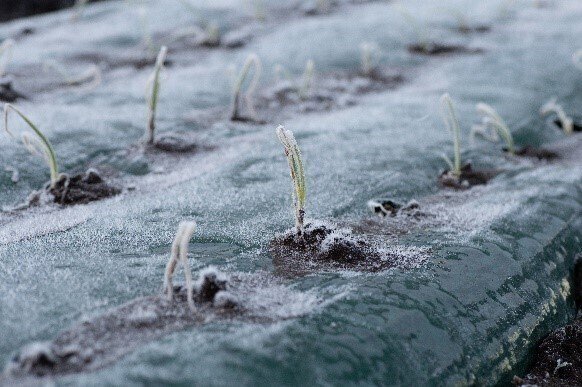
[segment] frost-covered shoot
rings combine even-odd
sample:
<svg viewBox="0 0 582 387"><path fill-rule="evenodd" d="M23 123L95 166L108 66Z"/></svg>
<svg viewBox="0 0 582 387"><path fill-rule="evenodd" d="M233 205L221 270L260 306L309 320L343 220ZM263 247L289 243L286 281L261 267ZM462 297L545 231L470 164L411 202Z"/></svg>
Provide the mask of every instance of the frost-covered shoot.
<svg viewBox="0 0 582 387"><path fill-rule="evenodd" d="M10 60L12 55L12 51L15 43L13 39L5 39L0 46L0 77L4 76L6 68Z"/></svg>
<svg viewBox="0 0 582 387"><path fill-rule="evenodd" d="M247 58L233 88L233 102L231 116L231 120L235 121L238 120L244 120L241 110L242 104L241 105L242 87L252 67L254 71L253 77L249 83L246 93L244 93L244 98L248 112L253 119L256 116L254 108L253 97L261 75L262 65L259 57L255 54L250 54Z"/></svg>
<svg viewBox="0 0 582 387"><path fill-rule="evenodd" d="M55 152L50 142L47 138L30 119L17 108L10 104L5 104L4 109L4 123L5 131L14 138L13 133L9 130L8 123L8 116L10 111L13 111L22 118L36 136L31 136L27 133L22 133L22 141L24 145L31 153L42 155L50 168L50 178L51 188L54 187L59 177L58 165Z"/></svg>
<svg viewBox="0 0 582 387"><path fill-rule="evenodd" d="M281 125L275 130L280 141L283 145L290 169L290 173L294 188L293 195L293 200L295 212L296 230L297 236L303 236L306 195L306 189L304 169L300 150L293 134L292 131L286 129Z"/></svg>
<svg viewBox="0 0 582 387"><path fill-rule="evenodd" d="M220 41L220 30L218 24L215 22L211 22L206 25L205 30L205 34L204 43L207 45L211 46L215 46L219 45Z"/></svg>
<svg viewBox="0 0 582 387"><path fill-rule="evenodd" d="M368 76L372 73L376 66L376 58L378 50L378 46L376 44L368 42L364 42L360 45L361 61L361 71L363 75Z"/></svg>
<svg viewBox="0 0 582 387"><path fill-rule="evenodd" d="M164 291L166 294L168 300L172 300L173 296L173 289L172 278L179 261L182 265L185 277L185 284L187 295L187 299L188 305L191 310L194 310L193 293L193 285L192 276L188 261L188 245L191 238L194 233L197 224L193 221L180 222L176 235L172 244L170 258L166 266L164 281Z"/></svg>
<svg viewBox="0 0 582 387"><path fill-rule="evenodd" d="M461 176L461 162L460 139L460 126L454 110L452 100L449 94L445 93L440 97L441 113L444 121L447 128L453 137L454 158L454 162L447 162L451 168L451 172L456 176Z"/></svg>
<svg viewBox="0 0 582 387"><path fill-rule="evenodd" d="M301 99L306 99L309 94L313 84L314 68L315 65L313 60L311 59L307 61L304 73L303 74L301 87L299 89L299 95Z"/></svg>
<svg viewBox="0 0 582 387"><path fill-rule="evenodd" d="M486 127L492 127L499 136L505 140L506 144L508 153L515 154L515 150L513 138L508 126L498 113L496 112L494 108L487 104L483 103L477 103L476 108L477 112L482 115L482 125Z"/></svg>
<svg viewBox="0 0 582 387"><path fill-rule="evenodd" d="M160 85L160 74L163 68L167 53L167 46L162 46L157 57L153 73L148 81L147 86L148 121L146 135L146 144L153 144L155 135L155 121L157 104L159 99Z"/></svg>
<svg viewBox="0 0 582 387"><path fill-rule="evenodd" d="M568 116L565 112L561 105L557 104L557 99L555 96L540 108L540 114L542 117L554 113L556 114L564 132L569 135L573 133L574 129L574 124L573 119Z"/></svg>

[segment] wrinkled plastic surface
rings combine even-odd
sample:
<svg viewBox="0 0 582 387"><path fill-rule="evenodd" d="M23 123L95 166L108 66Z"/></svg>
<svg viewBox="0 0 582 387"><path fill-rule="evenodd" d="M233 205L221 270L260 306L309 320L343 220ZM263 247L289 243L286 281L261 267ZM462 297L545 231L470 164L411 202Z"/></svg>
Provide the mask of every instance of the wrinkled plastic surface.
<svg viewBox="0 0 582 387"><path fill-rule="evenodd" d="M425 57L407 53L406 45L417 41L413 29L393 2L341 4L325 15L303 16L292 2L264 2L265 21L257 21L250 1L201 1L191 8L178 1L101 3L87 7L78 22L70 22L70 11L0 25L0 38L15 36L23 27L35 27L35 34L18 39L7 73L14 77L14 86L34 95L17 104L43 129L56 148L62 171L79 172L94 166L127 189L120 197L66 209L46 207L0 216L0 364L4 364L27 342L49 340L67 327L137 297L159 293L171 241L180 220L196 219L199 227L189 247L194 270L212 263L224 271L274 271L266 246L275 234L292 226L291 187L286 161L273 129L280 123L293 130L303 153L307 176L307 217L358 226L373 217L365 205L369 199L387 197L404 202L414 198L434 217L409 225L395 217L376 221L375 241L412 258L422 250L422 264L375 273L325 272L285 280L285 287L314 296L294 299L289 315L300 310L304 316L272 324L220 323L188 329L142 346L116 364L95 373L61 377L55 383L89 385L159 383L193 384L329 384L440 385L506 382L523 371L535 342L552 328L565 324L573 314L567 279L571 261L581 244L582 169L580 159L549 163L510 159L500 151L501 144L469 143L469 126L478 120L473 106L481 100L490 104L508 121L518 145L545 145L564 140L564 135L537 114L540 106L554 95L573 116L582 105L582 74L570 61L582 33L582 6L574 1L547 1L546 7L537 7L530 2L410 1L405 6L434 40L483 48L484 54ZM256 52L264 64L261 88L272 85L277 63L299 78L307 60L314 59L316 77L334 71L357 71L364 40L379 45L379 65L399 71L407 80L396 89L356 96L354 105L323 112L265 117L267 125L228 123L232 67L238 71L248 53ZM50 86L63 80L42 65L55 60L74 76L86 70L97 53L108 58L153 56L157 46L176 30L208 20L215 21L224 32L252 25L255 36L241 49L176 49L168 55L174 64L165 70L158 108L158 132L184 131L215 147L212 151L180 156L144 156L134 150L146 127L145 85L152 68L107 67L102 84L93 89ZM438 153L452 154L451 142L438 113L438 97L447 90L455 100L463 131L463 157L477 167L506 170L487 185L462 192L442 191L436 178L445 166ZM20 170L20 182L13 184L10 172L0 173L0 202L5 208L22 201L49 178L46 166L4 135L0 163ZM469 24L491 25L490 33L459 34L454 9L462 9ZM222 119L190 120L208 111L224 113ZM378 229L411 228L409 233L382 233ZM153 52L143 47L144 36L152 36ZM23 128L13 116L14 129Z"/></svg>

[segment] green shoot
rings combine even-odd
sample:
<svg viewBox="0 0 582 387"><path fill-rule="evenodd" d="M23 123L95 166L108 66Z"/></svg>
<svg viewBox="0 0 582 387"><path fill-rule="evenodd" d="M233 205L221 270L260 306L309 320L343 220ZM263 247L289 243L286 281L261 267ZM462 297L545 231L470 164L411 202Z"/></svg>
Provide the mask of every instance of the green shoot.
<svg viewBox="0 0 582 387"><path fill-rule="evenodd" d="M280 141L283 145L290 169L290 173L294 188L293 196L293 200L295 212L296 230L298 236L302 236L303 233L306 197L306 189L304 169L300 150L292 132L281 125L275 130Z"/></svg>
<svg viewBox="0 0 582 387"><path fill-rule="evenodd" d="M197 225L194 221L180 222L176 235L172 244L170 258L166 266L164 280L164 291L166 294L168 300L171 301L173 297L173 289L172 278L177 266L179 262L181 262L185 277L185 284L187 295L187 299L188 305L191 310L194 310L193 293L193 287L192 276L188 261L188 245Z"/></svg>
<svg viewBox="0 0 582 387"><path fill-rule="evenodd" d="M162 46L156 60L154 71L148 81L147 86L148 121L146 135L146 144L153 144L155 135L155 124L156 110L158 102L160 89L160 74L163 68L167 53L167 47Z"/></svg>
<svg viewBox="0 0 582 387"><path fill-rule="evenodd" d="M50 169L50 174L51 188L54 188L59 176L58 166L57 164L56 155L51 144L45 135L34 125L30 119L14 106L10 104L5 104L4 111L4 126L7 133L13 137L14 136L8 127L8 119L9 111L12 110L21 117L34 133L39 140L34 140L26 133L22 135L22 141L26 148L33 153L38 153L43 154Z"/></svg>
<svg viewBox="0 0 582 387"><path fill-rule="evenodd" d="M309 94L313 84L314 66L314 61L310 59L307 61L304 73L303 74L302 85L299 89L299 95L301 99L306 99Z"/></svg>
<svg viewBox="0 0 582 387"><path fill-rule="evenodd" d="M573 54L573 62L576 67L581 70L582 70L582 49L580 49Z"/></svg>
<svg viewBox="0 0 582 387"><path fill-rule="evenodd" d="M451 171L454 175L459 176L461 175L461 165L460 142L460 126L454 110L453 103L449 94L445 93L440 97L441 113L444 121L447 128L453 137L454 151L454 161L453 168Z"/></svg>
<svg viewBox="0 0 582 387"><path fill-rule="evenodd" d="M565 112L561 105L557 104L557 99L558 98L554 97L541 107L540 114L542 117L554 113L556 114L561 124L563 130L565 134L570 135L573 133L574 128L574 124L573 119L568 116Z"/></svg>
<svg viewBox="0 0 582 387"><path fill-rule="evenodd" d="M360 45L361 59L361 70L363 75L368 76L372 73L375 68L377 63L378 47L375 43L365 42Z"/></svg>
<svg viewBox="0 0 582 387"><path fill-rule="evenodd" d="M511 155L515 154L515 150L513 138L508 126L498 113L490 105L483 103L478 103L476 106L477 112L483 115L483 124L486 126L491 126L505 141L507 146L507 150Z"/></svg>
<svg viewBox="0 0 582 387"><path fill-rule="evenodd" d="M262 67L261 62L257 55L251 53L247 58L245 62L238 78L234 85L233 92L233 103L231 115L231 121L239 120L244 118L242 115L240 108L241 102L242 87L252 67L254 67L254 72L253 77L248 85L247 90L244 96L247 108L251 117L255 117L255 113L253 101L253 95L260 78Z"/></svg>
<svg viewBox="0 0 582 387"><path fill-rule="evenodd" d="M0 78L5 74L5 70L11 58L13 49L15 42L13 39L5 39L0 46Z"/></svg>

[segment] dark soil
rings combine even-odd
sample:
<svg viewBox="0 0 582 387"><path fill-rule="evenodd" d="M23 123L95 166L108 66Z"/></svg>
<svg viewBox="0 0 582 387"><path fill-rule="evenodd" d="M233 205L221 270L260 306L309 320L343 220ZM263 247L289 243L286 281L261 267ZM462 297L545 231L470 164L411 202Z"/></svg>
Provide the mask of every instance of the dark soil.
<svg viewBox="0 0 582 387"><path fill-rule="evenodd" d="M156 60L156 56L133 55L119 56L110 56L105 54L94 52L88 52L80 54L74 55L72 60L94 64L98 64L110 70L113 69L128 67L132 67L139 70L149 67L154 67ZM169 67L173 66L174 62L167 58L164 62L164 66Z"/></svg>
<svg viewBox="0 0 582 387"><path fill-rule="evenodd" d="M242 115L238 114L240 115L235 115L230 118L231 121L236 122L246 123L259 124L264 124L268 122L260 118L248 116L249 115Z"/></svg>
<svg viewBox="0 0 582 387"><path fill-rule="evenodd" d="M69 330L63 332L53 341L37 349L26 348L14 357L7 368L11 376L23 376L30 375L38 377L93 371L102 368L128 353L140 344L144 344L165 334L204 322L206 312L210 306L200 306L193 312L181 301L168 301L161 297L152 296L138 299L103 315L90 322L84 322ZM221 312L226 315L233 314L230 308Z"/></svg>
<svg viewBox="0 0 582 387"><path fill-rule="evenodd" d="M491 31L491 27L487 25L481 25L472 27L464 25L457 27L457 30L461 33L465 34L474 33L484 33L489 32Z"/></svg>
<svg viewBox="0 0 582 387"><path fill-rule="evenodd" d="M256 108L263 110L278 110L284 109L294 113L317 112L328 111L355 105L357 96L370 93L394 89L406 81L402 75L388 69L376 68L368 74L335 72L328 74L317 74L309 90L304 90L302 95L300 88L304 81L303 79L287 80L280 81L272 87L264 91L257 99Z"/></svg>
<svg viewBox="0 0 582 387"><path fill-rule="evenodd" d="M122 192L119 188L108 185L95 170L88 170L87 172L70 177L66 175L62 175L53 187L48 186L46 189L54 198L54 202L63 205L70 205L83 204L117 195Z"/></svg>
<svg viewBox="0 0 582 387"><path fill-rule="evenodd" d="M574 266L572 270L572 296L574 300L576 308L576 312L579 314L582 310L582 253L578 253L574 261Z"/></svg>
<svg viewBox="0 0 582 387"><path fill-rule="evenodd" d="M477 54L485 52L480 48L471 48L461 45L453 45L437 43L430 43L428 44L413 44L408 46L408 51L415 54L418 54L434 56L442 55L461 54Z"/></svg>
<svg viewBox="0 0 582 387"><path fill-rule="evenodd" d="M286 276L296 276L319 270L351 270L373 272L384 270L394 266L394 262L383 258L377 251L364 240L330 226L309 223L305 225L303 235L299 236L293 231L278 235L270 242L269 251L279 274Z"/></svg>
<svg viewBox="0 0 582 387"><path fill-rule="evenodd" d="M478 185L485 185L494 177L502 171L496 170L487 170L477 171L473 170L471 164L467 163L461 169L461 174L459 178L453 174L449 170L445 170L438 178L440 184L445 187L463 190L464 189L468 189L473 186Z"/></svg>
<svg viewBox="0 0 582 387"><path fill-rule="evenodd" d="M515 155L520 156L534 158L541 160L549 160L547 161L558 159L559 157L558 153L553 151L541 148L534 148L530 146L527 146L522 148L515 151ZM504 148L504 151L507 152L507 148Z"/></svg>
<svg viewBox="0 0 582 387"><path fill-rule="evenodd" d="M37 377L93 371L104 367L128 353L140 344L144 344L173 331L180 330L192 325L202 324L216 318L231 318L245 314L245 309L237 306L237 301L226 292L228 283L215 269L206 269L202 273L194 292L195 310L188 309L185 287L175 286L173 299L169 300L161 296L153 296L137 299L110 311L90 321L85 321L61 333L51 343L37 343L25 348L13 358L7 367L7 374L13 377L33 376Z"/></svg>
<svg viewBox="0 0 582 387"><path fill-rule="evenodd" d="M570 324L556 330L551 333L543 339L537 348L533 360L533 364L528 373L524 378L514 377L514 384L521 386L529 385L548 386L582 386L582 318L578 318Z"/></svg>
<svg viewBox="0 0 582 387"><path fill-rule="evenodd" d="M0 101L5 102L11 103L16 101L19 99L27 99L24 95L13 89L12 85L12 81L8 78L4 77L5 78L0 78Z"/></svg>
<svg viewBox="0 0 582 387"><path fill-rule="evenodd" d="M368 78L371 81L369 85L363 87L359 87L356 91L358 93L365 93L384 90L394 88L404 82L404 77L400 74L383 69L379 68L375 68L368 74L359 74L360 77Z"/></svg>
<svg viewBox="0 0 582 387"><path fill-rule="evenodd" d="M17 18L56 11L65 8L71 7L75 4L75 0L2 0L0 3L0 21L6 21ZM101 0L89 0L89 2L95 2Z"/></svg>
<svg viewBox="0 0 582 387"><path fill-rule="evenodd" d="M202 146L197 143L192 141L188 139L183 136L176 134L165 134L156 139L153 144L147 144L147 150L159 151L171 153L192 153L204 150L211 149L210 147L206 146Z"/></svg>
<svg viewBox="0 0 582 387"><path fill-rule="evenodd" d="M574 122L573 125L573 131L576 132L581 132L582 130L582 124L580 123ZM560 120L559 119L555 119L557 120L554 120L554 124L563 130L562 124Z"/></svg>
<svg viewBox="0 0 582 387"><path fill-rule="evenodd" d="M582 315L571 323L552 332L541 341L535 351L534 358L527 375L523 378L514 377L514 384L518 385L561 386L582 386ZM582 307L582 252L575 257L572 273L572 294L578 315Z"/></svg>
<svg viewBox="0 0 582 387"><path fill-rule="evenodd" d="M411 201L405 205L396 202L390 199L381 199L377 201L373 200L368 202L368 207L376 214L380 216L387 216L394 217L398 215L402 215L418 217L422 215L420 211L420 207L419 203L415 201Z"/></svg>

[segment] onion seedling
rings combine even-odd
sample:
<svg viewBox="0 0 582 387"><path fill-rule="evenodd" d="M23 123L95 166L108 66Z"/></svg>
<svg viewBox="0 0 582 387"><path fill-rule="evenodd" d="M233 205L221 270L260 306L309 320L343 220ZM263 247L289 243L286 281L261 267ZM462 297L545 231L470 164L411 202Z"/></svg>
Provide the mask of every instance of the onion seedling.
<svg viewBox="0 0 582 387"><path fill-rule="evenodd" d="M160 85L160 74L163 68L167 53L167 47L162 46L156 60L154 70L150 78L147 83L147 95L148 115L148 119L146 135L146 144L154 144L156 110L159 97Z"/></svg>
<svg viewBox="0 0 582 387"><path fill-rule="evenodd" d="M253 77L248 85L246 93L244 93L244 97L247 109L252 119L256 116L253 104L253 98L254 92L258 84L262 68L261 62L258 56L254 54L250 54L247 58L237 80L234 85L233 92L233 103L231 115L231 120L235 121L240 120L244 121L245 119L241 112L241 97L243 85L252 67L254 67L254 72Z"/></svg>
<svg viewBox="0 0 582 387"><path fill-rule="evenodd" d="M205 33L204 37L202 40L201 44L207 46L214 47L220 45L220 30L218 24L215 22L209 22L204 29Z"/></svg>
<svg viewBox="0 0 582 387"><path fill-rule="evenodd" d="M299 95L301 99L305 100L308 96L313 84L314 66L314 60L309 59L306 64L305 70L303 74L301 87L299 89Z"/></svg>
<svg viewBox="0 0 582 387"><path fill-rule="evenodd" d="M13 137L14 136L8 127L8 119L9 111L13 111L21 117L34 133L36 137L32 137L25 132L22 136L22 142L28 150L35 154L42 154L50 169L50 185L53 189L59 177L58 165L55 152L50 142L47 138L30 119L17 108L10 104L5 104L4 109L4 126L7 133Z"/></svg>
<svg viewBox="0 0 582 387"><path fill-rule="evenodd" d="M13 39L5 39L0 46L0 77L4 76L6 67L11 59L13 49L15 42Z"/></svg>
<svg viewBox="0 0 582 387"><path fill-rule="evenodd" d="M477 112L483 116L483 125L486 127L492 127L505 141L507 146L507 150L511 155L515 155L515 150L513 138L508 126L498 113L490 105L483 103L477 103L476 108Z"/></svg>
<svg viewBox="0 0 582 387"><path fill-rule="evenodd" d="M555 96L540 108L540 114L542 117L554 113L557 115L559 121L564 132L568 135L572 134L574 130L574 124L573 119L568 116L565 112L561 105L557 104L557 99Z"/></svg>
<svg viewBox="0 0 582 387"><path fill-rule="evenodd" d="M454 163L449 160L448 163L451 167L451 171L454 175L459 177L461 174L461 163L460 140L460 128L458 120L455 113L451 97L447 92L440 97L441 113L444 121L447 128L453 137L454 151Z"/></svg>
<svg viewBox="0 0 582 387"><path fill-rule="evenodd" d="M368 42L364 42L360 45L361 61L361 68L362 74L366 76L370 76L374 70L376 66L377 59L378 47L376 44Z"/></svg>
<svg viewBox="0 0 582 387"><path fill-rule="evenodd" d="M283 144L285 153L290 169L290 173L294 188L293 195L293 201L295 213L296 235L300 237L303 235L305 209L306 195L306 189L304 169L300 150L292 132L281 125L277 127L276 132L280 142Z"/></svg>
<svg viewBox="0 0 582 387"><path fill-rule="evenodd" d="M195 310L193 299L193 285L192 276L188 260L188 245L196 227L196 223L193 221L188 221L179 223L178 230L172 244L170 258L165 269L164 284L164 292L166 293L167 299L171 301L173 297L173 289L172 278L179 261L182 265L185 277L185 284L187 295L187 301L188 305L191 310Z"/></svg>

